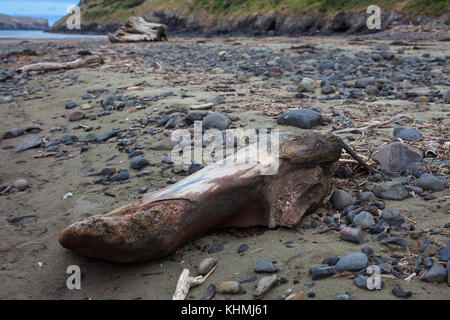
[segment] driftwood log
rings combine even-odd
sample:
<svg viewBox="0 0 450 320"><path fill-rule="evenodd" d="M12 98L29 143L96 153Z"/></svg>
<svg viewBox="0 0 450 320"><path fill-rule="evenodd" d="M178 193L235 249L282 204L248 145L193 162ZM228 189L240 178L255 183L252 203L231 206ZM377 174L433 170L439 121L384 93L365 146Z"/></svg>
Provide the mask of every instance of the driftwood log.
<svg viewBox="0 0 450 320"><path fill-rule="evenodd" d="M108 33L108 37L111 42L129 42L152 41L160 41L167 40L167 26L161 24L148 22L141 17L132 17L127 20L123 26L122 26L113 34Z"/></svg>
<svg viewBox="0 0 450 320"><path fill-rule="evenodd" d="M95 65L104 63L103 57L93 56L83 59L78 59L73 61L60 63L47 62L37 63L32 64L24 66L18 69L17 72L22 73L20 72L39 71L45 71L43 72L54 71L64 69L66 70L71 69L81 68L82 67Z"/></svg>
<svg viewBox="0 0 450 320"><path fill-rule="evenodd" d="M276 174L267 176L264 170L272 165L275 157L259 157L259 163L230 164L216 163L210 165L169 187L144 195L139 202L124 206L105 215L94 216L75 223L60 232L59 239L62 246L83 255L124 263L151 260L169 255L185 244L213 230L228 227L241 227L264 226L272 228L279 226L286 227L294 227L299 223L304 214L321 205L329 190L331 165L341 157L342 145L337 137L330 133L325 135L309 130L298 130L280 135L279 144L279 166ZM240 150L236 153L247 152L253 153L255 143Z"/></svg>

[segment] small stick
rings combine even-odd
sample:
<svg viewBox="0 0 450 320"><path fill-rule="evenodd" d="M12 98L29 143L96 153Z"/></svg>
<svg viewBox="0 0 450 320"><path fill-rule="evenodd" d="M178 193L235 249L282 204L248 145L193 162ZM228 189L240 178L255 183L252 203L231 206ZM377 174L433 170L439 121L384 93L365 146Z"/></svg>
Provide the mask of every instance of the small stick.
<svg viewBox="0 0 450 320"><path fill-rule="evenodd" d="M11 185L9 186L4 190L1 192L0 193L0 194L4 194L10 190L13 186L14 185Z"/></svg>
<svg viewBox="0 0 450 320"><path fill-rule="evenodd" d="M351 147L346 144L343 140L339 138L339 139L342 144L342 145L346 152L350 154L370 175L373 171L373 170L358 154L351 149Z"/></svg>
<svg viewBox="0 0 450 320"><path fill-rule="evenodd" d="M215 104L213 103L205 103L207 104L195 105L191 106L190 108L193 110L207 110L212 108Z"/></svg>
<svg viewBox="0 0 450 320"><path fill-rule="evenodd" d="M404 281L409 282L412 278L416 276L416 273L414 273L412 274L406 278L405 277Z"/></svg>
<svg viewBox="0 0 450 320"><path fill-rule="evenodd" d="M417 224L417 222L409 218L405 217L404 218L410 222L415 223L413 224Z"/></svg>
<svg viewBox="0 0 450 320"><path fill-rule="evenodd" d="M385 125L390 123L394 121L393 120L389 120L387 121L370 124L366 126L358 128L346 128L338 130L333 131L334 134L338 134L351 132L358 131L363 132L368 130L368 129L377 127Z"/></svg>

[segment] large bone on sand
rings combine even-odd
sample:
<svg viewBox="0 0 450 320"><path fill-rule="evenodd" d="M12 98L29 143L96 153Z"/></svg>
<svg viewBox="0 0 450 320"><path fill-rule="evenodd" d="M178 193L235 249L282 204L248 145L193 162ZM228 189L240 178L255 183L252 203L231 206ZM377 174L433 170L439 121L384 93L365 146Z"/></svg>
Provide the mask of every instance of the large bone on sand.
<svg viewBox="0 0 450 320"><path fill-rule="evenodd" d="M107 214L90 217L75 223L60 232L59 239L62 246L83 255L124 263L152 260L169 255L185 244L213 230L228 227L241 227L264 226L272 228L279 226L288 227L296 226L306 212L320 205L329 190L331 164L340 158L342 147L339 139L330 133L325 135L308 130L299 130L281 134L279 141L279 168L277 174L267 175L265 170L274 161L274 157L262 157L260 163L230 164L217 163L210 165L169 187L144 195L140 201L117 209ZM238 153L254 149L253 145L240 149Z"/></svg>

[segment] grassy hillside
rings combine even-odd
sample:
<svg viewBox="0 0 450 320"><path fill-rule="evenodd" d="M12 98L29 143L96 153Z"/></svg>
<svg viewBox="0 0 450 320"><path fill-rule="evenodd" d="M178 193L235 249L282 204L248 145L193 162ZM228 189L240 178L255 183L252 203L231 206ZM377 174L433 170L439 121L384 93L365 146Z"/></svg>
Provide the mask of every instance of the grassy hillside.
<svg viewBox="0 0 450 320"><path fill-rule="evenodd" d="M48 19L39 19L24 17L14 17L2 14L0 14L0 29L4 29L8 30L12 29L41 30L46 30L48 27Z"/></svg>
<svg viewBox="0 0 450 320"><path fill-rule="evenodd" d="M357 10L362 10L372 4L378 5L383 9L393 9L411 16L425 15L439 16L450 11L450 1L445 0L322 0L81 0L82 16L82 24L96 23L103 24L119 24L123 22L129 17L135 15L142 16L153 10L162 10L171 11L187 15L200 12L210 15L222 16L233 15L246 15L256 13L264 13L277 12L281 14L290 14L294 13L303 14L319 13L332 16L338 13Z"/></svg>

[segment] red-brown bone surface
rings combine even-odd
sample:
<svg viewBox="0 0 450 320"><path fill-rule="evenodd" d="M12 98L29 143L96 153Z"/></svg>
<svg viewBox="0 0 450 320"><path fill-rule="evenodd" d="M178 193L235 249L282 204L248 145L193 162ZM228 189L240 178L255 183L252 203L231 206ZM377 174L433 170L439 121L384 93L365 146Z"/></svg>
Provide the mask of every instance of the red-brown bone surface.
<svg viewBox="0 0 450 320"><path fill-rule="evenodd" d="M127 263L157 259L171 254L185 244L213 230L228 227L249 227L256 226L279 227L292 227L297 225L305 213L321 205L329 190L331 164L340 158L342 147L338 139L330 133L325 135L309 130L297 130L292 132L280 134L279 143L279 168L276 174L266 175L264 170L271 165L273 158L268 157L257 163L235 164L212 164L169 187L144 195L140 201L117 209L107 214L90 217L75 223L60 232L59 239L61 245L82 255L104 259L122 263Z"/></svg>

